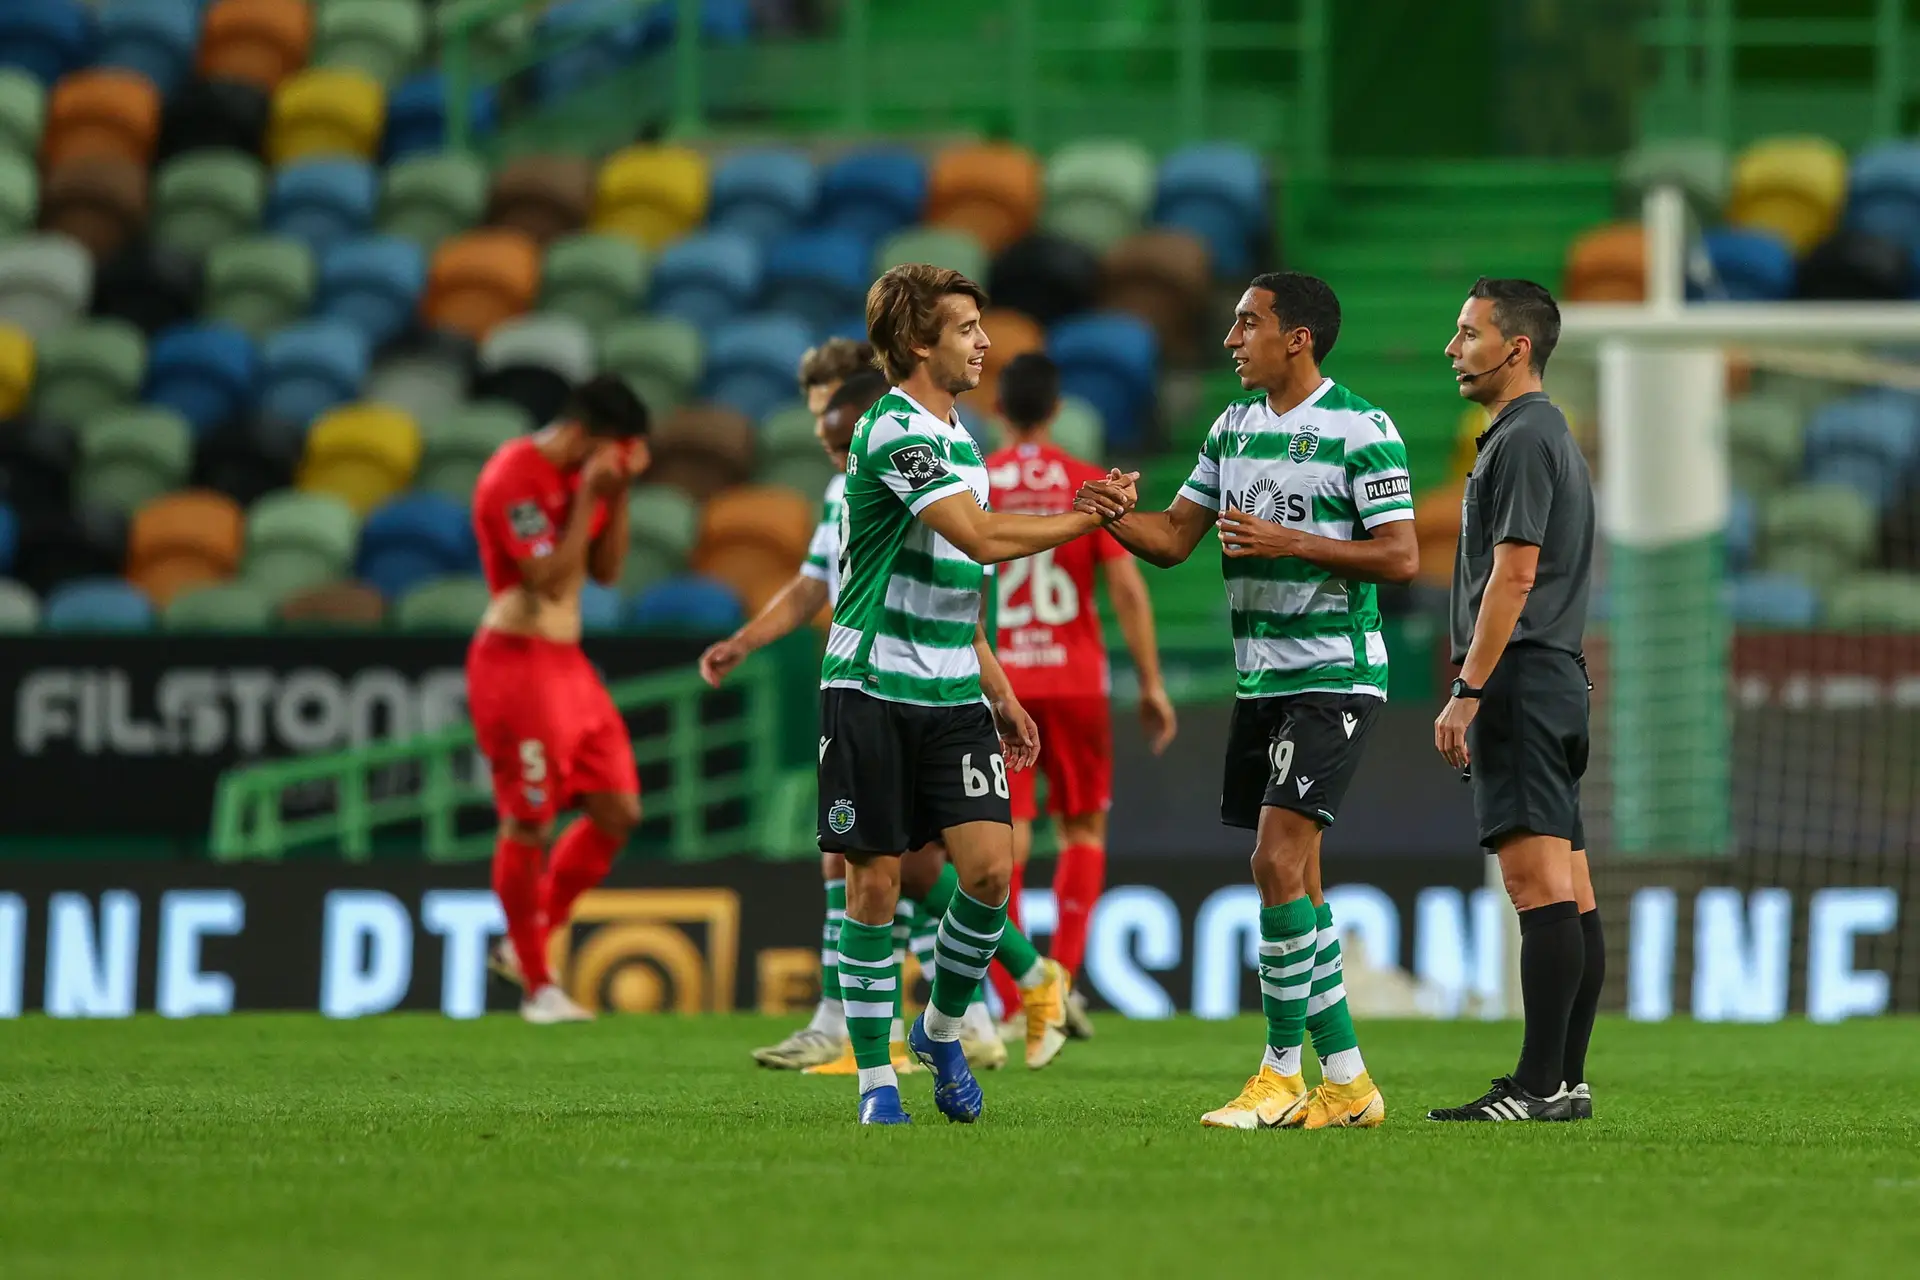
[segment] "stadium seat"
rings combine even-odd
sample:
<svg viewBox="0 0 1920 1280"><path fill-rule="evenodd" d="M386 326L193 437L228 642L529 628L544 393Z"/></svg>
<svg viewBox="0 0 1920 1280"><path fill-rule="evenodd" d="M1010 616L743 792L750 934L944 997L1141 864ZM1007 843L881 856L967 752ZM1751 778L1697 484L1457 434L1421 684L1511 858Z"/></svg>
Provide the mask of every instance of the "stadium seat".
<svg viewBox="0 0 1920 1280"><path fill-rule="evenodd" d="M236 419L197 441L192 482L196 487L228 496L242 505L249 505L264 495L290 486L303 442L283 427L257 418Z"/></svg>
<svg viewBox="0 0 1920 1280"><path fill-rule="evenodd" d="M828 327L841 316L862 309L871 279L872 249L864 239L852 231L800 231L776 241L765 252L763 309L796 316L815 331Z"/></svg>
<svg viewBox="0 0 1920 1280"><path fill-rule="evenodd" d="M384 348L363 387L362 398L371 402L389 404L406 412L420 423L462 404L473 381L476 360L473 343L462 335L440 331L416 329Z"/></svg>
<svg viewBox="0 0 1920 1280"><path fill-rule="evenodd" d="M0 241L28 234L37 222L39 204L39 178L32 159L21 155L0 152Z"/></svg>
<svg viewBox="0 0 1920 1280"><path fill-rule="evenodd" d="M0 500L0 575L11 572L18 548L19 530L19 520L11 505Z"/></svg>
<svg viewBox="0 0 1920 1280"><path fill-rule="evenodd" d="M205 8L197 67L203 79L239 81L271 93L285 80L306 65L313 38L313 14L306 0L215 0Z"/></svg>
<svg viewBox="0 0 1920 1280"><path fill-rule="evenodd" d="M43 629L55 632L138 632L150 630L155 622L152 601L135 586L123 579L114 577L90 577L62 583L49 594L42 615Z"/></svg>
<svg viewBox="0 0 1920 1280"><path fill-rule="evenodd" d="M1725 542L1728 567L1737 574L1751 568L1759 543L1759 505L1751 494L1735 488L1730 497L1725 535Z"/></svg>
<svg viewBox="0 0 1920 1280"><path fill-rule="evenodd" d="M0 634L27 634L39 629L40 607L38 597L26 586L12 579L0 578Z"/></svg>
<svg viewBox="0 0 1920 1280"><path fill-rule="evenodd" d="M1136 234L1116 243L1103 259L1102 309L1132 313L1153 326L1162 349L1172 358L1184 362L1197 356L1201 321L1205 318L1211 282L1206 245L1189 232L1162 228Z"/></svg>
<svg viewBox="0 0 1920 1280"><path fill-rule="evenodd" d="M683 147L641 145L617 152L606 160L597 176L593 229L628 235L655 252L700 224L706 216L709 192L709 173L705 155Z"/></svg>
<svg viewBox="0 0 1920 1280"><path fill-rule="evenodd" d="M650 271L650 256L628 237L589 232L561 237L547 246L542 267L542 311L570 316L597 334L619 319L637 311L646 292Z"/></svg>
<svg viewBox="0 0 1920 1280"><path fill-rule="evenodd" d="M523 233L501 228L466 233L442 243L434 252L421 313L429 324L459 332L479 341L499 322L530 309L537 295L539 276L539 248Z"/></svg>
<svg viewBox="0 0 1920 1280"><path fill-rule="evenodd" d="M105 412L86 423L79 433L81 464L74 480L75 500L131 514L153 499L184 484L192 462L192 437L187 422L173 411L161 408L136 407Z"/></svg>
<svg viewBox="0 0 1920 1280"><path fill-rule="evenodd" d="M193 67L199 24L199 0L102 0L96 11L98 38L94 65L135 71L154 84L163 96L172 93Z"/></svg>
<svg viewBox="0 0 1920 1280"><path fill-rule="evenodd" d="M1062 391L1079 396L1095 406L1105 426L1105 439L1110 446L1121 450L1136 449L1144 443L1158 381L1158 347L1152 329L1136 317L1120 313L1097 313L1063 322L1049 331L1048 352L1060 368Z"/></svg>
<svg viewBox="0 0 1920 1280"><path fill-rule="evenodd" d="M705 331L751 307L760 294L764 277L763 253L758 244L739 233L715 231L691 236L671 244L655 259L652 308L656 313L685 320Z"/></svg>
<svg viewBox="0 0 1920 1280"><path fill-rule="evenodd" d="M392 84L410 71L423 52L426 40L426 22L421 0L325 0L317 8L312 59L313 66L359 70L381 85Z"/></svg>
<svg viewBox="0 0 1920 1280"><path fill-rule="evenodd" d="M594 374L594 340L584 325L570 316L537 312L501 323L479 344L479 368L483 375L513 366L534 366L550 370L571 383L583 382Z"/></svg>
<svg viewBox="0 0 1920 1280"><path fill-rule="evenodd" d="M719 163L712 175L710 224L714 229L736 232L764 244L802 228L812 220L819 199L820 179L813 161L803 152L792 148L742 150L731 153Z"/></svg>
<svg viewBox="0 0 1920 1280"><path fill-rule="evenodd" d="M703 577L690 575L666 580L649 587L635 599L630 607L630 622L637 630L649 633L711 635L724 635L740 625L744 618L740 602L732 590L723 584Z"/></svg>
<svg viewBox="0 0 1920 1280"><path fill-rule="evenodd" d="M276 611L277 618L284 626L305 630L363 630L379 628L386 620L385 600L377 590L360 582L333 582L307 589L281 601Z"/></svg>
<svg viewBox="0 0 1920 1280"><path fill-rule="evenodd" d="M701 513L699 505L680 489L650 482L634 486L628 498L630 548L652 552L683 565L699 540Z"/></svg>
<svg viewBox="0 0 1920 1280"><path fill-rule="evenodd" d="M1809 300L1892 302L1906 299L1914 293L1915 273L1912 252L1906 243L1858 230L1840 229L1810 249L1798 263L1795 296Z"/></svg>
<svg viewBox="0 0 1920 1280"><path fill-rule="evenodd" d="M389 163L410 156L439 153L445 148L447 136L446 89L441 72L435 71L413 76L389 94L383 142L383 155ZM484 136L491 132L497 119L497 100L492 86L478 85L470 92L467 121L473 136Z"/></svg>
<svg viewBox="0 0 1920 1280"><path fill-rule="evenodd" d="M425 281L425 258L419 246L409 239L390 236L369 236L334 244L322 254L319 270L319 315L348 321L363 331L376 349L398 337L413 323Z"/></svg>
<svg viewBox="0 0 1920 1280"><path fill-rule="evenodd" d="M144 379L146 359L145 337L129 323L117 320L91 320L55 332L39 342L34 354L34 413L53 422L79 426L94 416L135 399ZM0 419L12 415L0 411Z"/></svg>
<svg viewBox="0 0 1920 1280"><path fill-rule="evenodd" d="M362 403L335 408L315 421L308 434L305 454L295 485L302 491L333 493L345 499L362 517L408 487L418 467L422 451L421 432L410 417L389 406Z"/></svg>
<svg viewBox="0 0 1920 1280"><path fill-rule="evenodd" d="M267 591L277 604L301 592L347 576L357 536L359 521L352 506L335 494L285 491L262 497L248 510L242 576Z"/></svg>
<svg viewBox="0 0 1920 1280"><path fill-rule="evenodd" d="M742 485L717 494L703 509L694 565L699 569L701 555L732 543L749 543L763 546L788 559L787 574L791 574L805 555L818 518L818 502L788 489Z"/></svg>
<svg viewBox="0 0 1920 1280"><path fill-rule="evenodd" d="M152 500L133 515L128 542L127 574L155 603L165 608L179 591L191 586L219 581L232 575L239 566L246 521L240 506L227 495L203 490L182 490Z"/></svg>
<svg viewBox="0 0 1920 1280"><path fill-rule="evenodd" d="M41 156L47 170L56 169L67 161L84 158L111 158L144 167L152 158L159 128L160 96L152 82L135 72L111 69L77 72L62 79L50 94Z"/></svg>
<svg viewBox="0 0 1920 1280"><path fill-rule="evenodd" d="M1159 167L1153 222L1191 232L1207 243L1211 266L1218 275L1238 278L1251 270L1254 251L1267 228L1266 175L1258 155L1247 147L1225 143L1192 145L1168 156Z"/></svg>
<svg viewBox="0 0 1920 1280"><path fill-rule="evenodd" d="M1803 579L1790 573L1759 573L1738 575L1729 582L1729 614L1735 625L1743 628L1796 629L1809 628L1817 623L1821 605L1819 593Z"/></svg>
<svg viewBox="0 0 1920 1280"><path fill-rule="evenodd" d="M996 306L1022 311L1048 328L1065 317L1092 309L1097 298L1101 279L1099 261L1083 246L1045 233L1030 236L997 255L991 266L987 288Z"/></svg>
<svg viewBox="0 0 1920 1280"><path fill-rule="evenodd" d="M1566 300L1578 302L1643 302L1646 295L1646 245L1644 229L1637 223L1616 223L1592 229L1579 236L1569 248L1564 275L1563 295Z"/></svg>
<svg viewBox="0 0 1920 1280"><path fill-rule="evenodd" d="M125 319L151 338L164 330L190 321L199 314L203 279L200 261L165 247L143 243L135 244L101 266L92 278L92 312L95 316Z"/></svg>
<svg viewBox="0 0 1920 1280"><path fill-rule="evenodd" d="M1762 566L1769 572L1794 574L1811 583L1829 582L1862 564L1872 548L1877 523L1875 510L1865 497L1849 486L1826 484L1801 484L1781 491L1768 499L1765 507Z"/></svg>
<svg viewBox="0 0 1920 1280"><path fill-rule="evenodd" d="M613 632L621 628L624 603L619 590L589 579L583 583L578 601L583 632L589 634Z"/></svg>
<svg viewBox="0 0 1920 1280"><path fill-rule="evenodd" d="M269 110L268 94L255 85L232 80L192 80L181 87L164 105L156 159L164 162L187 153L202 150L235 151L255 158L263 147Z"/></svg>
<svg viewBox="0 0 1920 1280"><path fill-rule="evenodd" d="M390 501L373 511L361 528L356 561L356 576L392 601L423 582L453 574L477 572L479 566L472 523L466 503L449 496L428 493L407 495Z"/></svg>
<svg viewBox="0 0 1920 1280"><path fill-rule="evenodd" d="M1032 230L1038 219L1042 194L1042 172L1038 159L1027 149L1008 143L967 143L946 148L936 156L930 172L926 219L930 225L966 231L976 237L990 254L1006 248Z"/></svg>
<svg viewBox="0 0 1920 1280"><path fill-rule="evenodd" d="M284 164L273 173L265 225L271 232L303 239L319 254L338 241L366 233L372 226L378 180L374 168L360 161L339 157L322 157Z"/></svg>
<svg viewBox="0 0 1920 1280"><path fill-rule="evenodd" d="M789 452L783 455L769 455L764 448L765 437L763 432L761 450L750 480L755 485L783 487L817 501L835 472L831 463L817 447L813 455Z"/></svg>
<svg viewBox="0 0 1920 1280"><path fill-rule="evenodd" d="M275 621L274 599L255 585L242 580L189 586L182 589L161 610L161 623L164 629L171 631L236 633L253 633L268 630Z"/></svg>
<svg viewBox="0 0 1920 1280"><path fill-rule="evenodd" d="M824 460L824 454L815 433L815 417L802 402L792 402L765 415L758 426L758 455L760 463L764 466L798 457L809 461Z"/></svg>
<svg viewBox="0 0 1920 1280"><path fill-rule="evenodd" d="M1049 430L1054 442L1069 454L1088 462L1101 463L1105 456L1104 429L1099 410L1089 402L1077 396L1062 396L1058 412Z"/></svg>
<svg viewBox="0 0 1920 1280"><path fill-rule="evenodd" d="M159 335L150 348L144 401L173 408L184 416L198 436L202 436L250 408L259 379L259 356L253 343L242 331L226 326L210 324L175 328Z"/></svg>
<svg viewBox="0 0 1920 1280"><path fill-rule="evenodd" d="M986 248L972 232L957 227L910 227L887 237L874 252L871 263L871 274L876 277L894 266L909 263L925 263L954 270L983 286L988 274L989 258Z"/></svg>
<svg viewBox="0 0 1920 1280"><path fill-rule="evenodd" d="M1650 190L1663 185L1679 186L1696 224L1707 225L1717 221L1728 194L1730 181L1729 160L1722 144L1706 138L1675 138L1649 141L1631 150L1621 160L1615 171L1619 216L1629 221L1641 218L1644 197Z"/></svg>
<svg viewBox="0 0 1920 1280"><path fill-rule="evenodd" d="M0 8L0 65L18 68L34 77L41 85L51 85L65 75L84 65L92 57L94 36L88 7L77 0L39 0Z"/></svg>
<svg viewBox="0 0 1920 1280"><path fill-rule="evenodd" d="M882 147L852 151L830 164L822 171L818 218L823 226L854 231L873 244L901 229L919 222L927 201L929 180L926 165L918 154L902 148Z"/></svg>
<svg viewBox="0 0 1920 1280"><path fill-rule="evenodd" d="M453 43L453 32L465 22L464 35L472 58L497 64L516 61L523 56L534 36L534 14L530 6L491 6L492 17L475 24L468 22L470 11L459 5L437 4L431 6L429 15L435 27L435 48L446 49Z"/></svg>
<svg viewBox="0 0 1920 1280"><path fill-rule="evenodd" d="M218 246L252 233L259 223L265 203L267 179L265 168L252 155L233 150L199 149L161 164L154 187L153 242L202 258Z"/></svg>
<svg viewBox="0 0 1920 1280"><path fill-rule="evenodd" d="M379 228L383 233L408 237L430 252L447 239L478 224L486 197L487 175L485 165L475 157L461 153L413 154L386 167L378 217Z"/></svg>
<svg viewBox="0 0 1920 1280"><path fill-rule="evenodd" d="M391 621L400 631L470 633L477 627L491 600L491 595L484 580L476 575L453 575L418 584L395 602L390 613Z"/></svg>
<svg viewBox="0 0 1920 1280"><path fill-rule="evenodd" d="M1155 169L1150 155L1136 143L1116 140L1079 142L1062 148L1047 161L1042 225L1048 232L1083 245L1095 254L1101 254L1138 229L1152 205L1155 187Z"/></svg>
<svg viewBox="0 0 1920 1280"><path fill-rule="evenodd" d="M721 490L744 482L753 469L754 441L752 422L742 413L722 405L683 405L656 423L652 436L653 463L648 472L649 482L679 488L701 503Z"/></svg>
<svg viewBox="0 0 1920 1280"><path fill-rule="evenodd" d="M353 68L309 68L286 79L274 90L266 146L268 156L276 166L315 156L346 156L372 161L378 154L385 109L384 91L378 81Z"/></svg>
<svg viewBox="0 0 1920 1280"><path fill-rule="evenodd" d="M85 506L62 508L21 512L20 544L13 576L32 589L44 600L59 583L90 577L117 576L122 572L126 556L127 523L122 513Z"/></svg>
<svg viewBox="0 0 1920 1280"><path fill-rule="evenodd" d="M1718 286L1718 296L1729 301L1779 301L1793 296L1795 266L1791 247L1773 231L1718 228L1704 234L1703 246Z"/></svg>
<svg viewBox="0 0 1920 1280"><path fill-rule="evenodd" d="M599 336L598 368L622 376L657 419L690 399L701 382L705 365L705 347L699 330L689 322L666 316L643 316L616 321Z"/></svg>
<svg viewBox="0 0 1920 1280"><path fill-rule="evenodd" d="M577 231L585 225L593 204L594 174L590 164L582 158L560 155L529 155L510 161L494 175L486 216L487 224L518 230L543 247L559 237Z"/></svg>
<svg viewBox="0 0 1920 1280"><path fill-rule="evenodd" d="M1865 495L1877 510L1886 507L1903 494L1920 456L1920 402L1911 393L1885 390L1862 393L1821 406L1807 423L1805 443L1809 479L1846 484Z"/></svg>
<svg viewBox="0 0 1920 1280"><path fill-rule="evenodd" d="M1909 142L1887 142L1866 148L1854 158L1848 177L1844 225L1850 229L1901 243L1911 255L1920 255L1920 144Z"/></svg>
<svg viewBox="0 0 1920 1280"><path fill-rule="evenodd" d="M68 235L87 249L97 262L111 258L137 237L147 219L147 171L143 165L103 156L70 159L48 173L41 194L40 223L44 231Z"/></svg>
<svg viewBox="0 0 1920 1280"><path fill-rule="evenodd" d="M1759 140L1736 158L1725 219L1733 226L1767 228L1777 232L1801 254L1830 234L1838 219L1847 184L1846 156L1830 139L1806 136Z"/></svg>
<svg viewBox="0 0 1920 1280"><path fill-rule="evenodd" d="M812 344L812 329L801 319L791 315L773 313L739 318L716 327L709 352L706 397L712 401L735 408L755 422L792 398L795 373L801 357Z"/></svg>
<svg viewBox="0 0 1920 1280"><path fill-rule="evenodd" d="M32 161L39 157L46 116L46 91L42 83L20 68L0 63L0 154L16 156Z"/></svg>
<svg viewBox="0 0 1920 1280"><path fill-rule="evenodd" d="M94 264L83 246L66 235L47 234L23 236L0 243L0 322L16 325L36 337L43 337L69 324L74 317L86 311L94 283Z"/></svg>
<svg viewBox="0 0 1920 1280"><path fill-rule="evenodd" d="M749 616L757 614L790 582L801 557L790 557L765 544L748 541L733 541L713 547L702 547L695 555L691 567L704 576L724 584L732 590ZM786 489L770 489L774 492L798 499L798 494Z"/></svg>
<svg viewBox="0 0 1920 1280"><path fill-rule="evenodd" d="M263 421L292 440L303 441L311 424L324 413L357 398L370 366L372 349L368 334L347 319L322 317L299 322L270 334L260 347L259 412Z"/></svg>
<svg viewBox="0 0 1920 1280"><path fill-rule="evenodd" d="M206 319L233 326L258 341L273 330L287 326L308 311L316 289L317 271L313 252L304 241L283 235L233 239L213 246L205 265Z"/></svg>
<svg viewBox="0 0 1920 1280"><path fill-rule="evenodd" d="M509 402L474 401L424 422L422 433L422 457L415 484L418 491L442 495L462 503L470 500L477 477L489 458L501 445L532 430L535 424L522 408Z"/></svg>
<svg viewBox="0 0 1920 1280"><path fill-rule="evenodd" d="M0 422L13 419L27 404L35 391L37 354L32 335L15 325L0 323Z"/></svg>
<svg viewBox="0 0 1920 1280"><path fill-rule="evenodd" d="M1876 633L1920 633L1920 579L1908 574L1881 572L1851 576L1827 589L1824 621L1828 627L1846 631Z"/></svg>
<svg viewBox="0 0 1920 1280"><path fill-rule="evenodd" d="M992 344L986 353L981 380L974 390L960 397L964 407L982 416L993 413L996 402L999 376L1006 364L1018 355L1042 351L1045 346L1045 333L1037 323L1025 314L1005 307L991 307L983 315L982 324Z"/></svg>
<svg viewBox="0 0 1920 1280"><path fill-rule="evenodd" d="M522 408L535 423L543 425L554 420L565 406L573 385L565 376L543 365L515 363L480 372L476 377L473 388L474 397L512 402Z"/></svg>
<svg viewBox="0 0 1920 1280"><path fill-rule="evenodd" d="M537 47L547 53L531 70L535 97L542 102L554 102L581 87L602 82L638 57L648 36L650 8L616 0L556 0L541 11L536 21Z"/></svg>

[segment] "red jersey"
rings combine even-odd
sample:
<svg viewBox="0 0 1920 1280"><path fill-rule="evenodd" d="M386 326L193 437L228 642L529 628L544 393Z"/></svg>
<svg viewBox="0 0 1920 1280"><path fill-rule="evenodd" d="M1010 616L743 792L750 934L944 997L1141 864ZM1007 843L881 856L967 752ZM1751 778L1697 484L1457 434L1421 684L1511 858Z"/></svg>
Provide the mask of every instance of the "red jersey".
<svg viewBox="0 0 1920 1280"><path fill-rule="evenodd" d="M1098 530L1055 549L998 566L997 655L1017 696L1023 701L1039 698L1105 696L1109 690L1109 669L1095 598L1095 565L1128 554L1106 530ZM993 510L1027 514L1057 514L1069 511L1081 482L1106 477L1106 470L1077 459L1052 444L1022 444L995 452L987 460Z"/></svg>
<svg viewBox="0 0 1920 1280"><path fill-rule="evenodd" d="M477 480L473 499L473 520L483 572L490 590L496 593L521 582L517 561L550 556L563 533L581 482L581 470L563 471L546 458L530 435L505 442L488 461ZM596 499L589 534L597 538L610 517L605 498Z"/></svg>

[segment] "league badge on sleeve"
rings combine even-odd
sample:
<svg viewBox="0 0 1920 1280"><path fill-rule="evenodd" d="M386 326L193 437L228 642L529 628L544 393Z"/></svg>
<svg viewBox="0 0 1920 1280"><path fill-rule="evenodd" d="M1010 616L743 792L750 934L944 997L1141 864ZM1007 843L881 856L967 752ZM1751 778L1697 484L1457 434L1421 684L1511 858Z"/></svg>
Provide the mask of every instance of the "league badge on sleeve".
<svg viewBox="0 0 1920 1280"><path fill-rule="evenodd" d="M513 533L519 538L529 540L551 534L553 527L539 504L530 499L512 504L507 511L508 524Z"/></svg>
<svg viewBox="0 0 1920 1280"><path fill-rule="evenodd" d="M891 452L889 457L896 471L912 489L918 490L949 478L951 473L942 459L937 456L931 446L924 444L905 445Z"/></svg>

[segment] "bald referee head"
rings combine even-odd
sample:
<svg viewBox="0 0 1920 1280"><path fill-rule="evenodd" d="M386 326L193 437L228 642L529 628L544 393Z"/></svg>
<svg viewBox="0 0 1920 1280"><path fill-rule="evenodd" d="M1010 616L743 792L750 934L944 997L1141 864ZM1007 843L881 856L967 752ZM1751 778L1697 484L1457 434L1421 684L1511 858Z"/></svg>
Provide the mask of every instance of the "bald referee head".
<svg viewBox="0 0 1920 1280"><path fill-rule="evenodd" d="M1436 749L1472 783L1480 843L1498 855L1505 885L1520 915L1524 1041L1517 1067L1475 1102L1428 1113L1442 1121L1569 1120L1592 1115L1584 1062L1604 971L1604 948L1587 865L1580 813L1580 783L1588 758L1589 688L1581 649L1596 524L1589 470L1563 415L1543 390L1542 377L1560 335L1560 312L1549 291L1530 280L1482 278L1468 292L1446 350L1460 394L1488 409L1489 421L1465 487L1450 607L1452 658L1461 670L1435 726Z"/></svg>

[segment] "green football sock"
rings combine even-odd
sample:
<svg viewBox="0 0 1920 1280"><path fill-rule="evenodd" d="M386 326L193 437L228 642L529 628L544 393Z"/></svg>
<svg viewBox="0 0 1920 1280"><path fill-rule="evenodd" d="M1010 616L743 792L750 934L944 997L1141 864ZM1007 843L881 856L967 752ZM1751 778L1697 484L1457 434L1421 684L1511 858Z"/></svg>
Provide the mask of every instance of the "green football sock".
<svg viewBox="0 0 1920 1280"><path fill-rule="evenodd" d="M985 976L1001 937L1005 922L1005 905L989 906L975 900L962 891L956 890L940 923L936 946L936 964L926 1025L929 1034L936 1039L957 1039L961 1020Z"/></svg>
<svg viewBox="0 0 1920 1280"><path fill-rule="evenodd" d="M918 962L921 977L930 985L936 968L936 940L942 912L936 912L924 906L917 914L908 944L910 950Z"/></svg>
<svg viewBox="0 0 1920 1280"><path fill-rule="evenodd" d="M836 1006L842 1001L838 971L838 954L841 925L845 917L846 885L843 879L826 882L826 913L823 925L821 961L821 995L823 1001Z"/></svg>
<svg viewBox="0 0 1920 1280"><path fill-rule="evenodd" d="M918 924L921 912L915 900L902 896L897 901L892 936L893 954L897 976L904 976L904 961L910 939ZM904 983L896 981L894 991L891 1037L903 1038Z"/></svg>
<svg viewBox="0 0 1920 1280"><path fill-rule="evenodd" d="M1333 928L1331 908L1323 903L1316 911L1317 951L1305 1011L1306 1026L1316 1053L1323 1062L1339 1052L1357 1049L1357 1037L1347 1004L1338 934Z"/></svg>
<svg viewBox="0 0 1920 1280"><path fill-rule="evenodd" d="M891 925L869 925L849 917L843 921L840 936L840 977L849 1038L857 1065L863 1069L889 1066L889 1025L895 1014L898 973L894 955Z"/></svg>
<svg viewBox="0 0 1920 1280"><path fill-rule="evenodd" d="M1025 986L1034 974L1041 957L1036 947L1018 927L1003 918L1004 930L1001 935L996 957L1017 982ZM950 862L942 870L934 885L922 899L923 909L937 920L943 916L958 892L958 874Z"/></svg>
<svg viewBox="0 0 1920 1280"><path fill-rule="evenodd" d="M1296 1074L1304 1035L1305 1012L1315 956L1316 914L1310 899L1304 896L1275 906L1261 907L1260 918L1259 970L1263 1009L1268 1023L1268 1061L1284 1074Z"/></svg>

